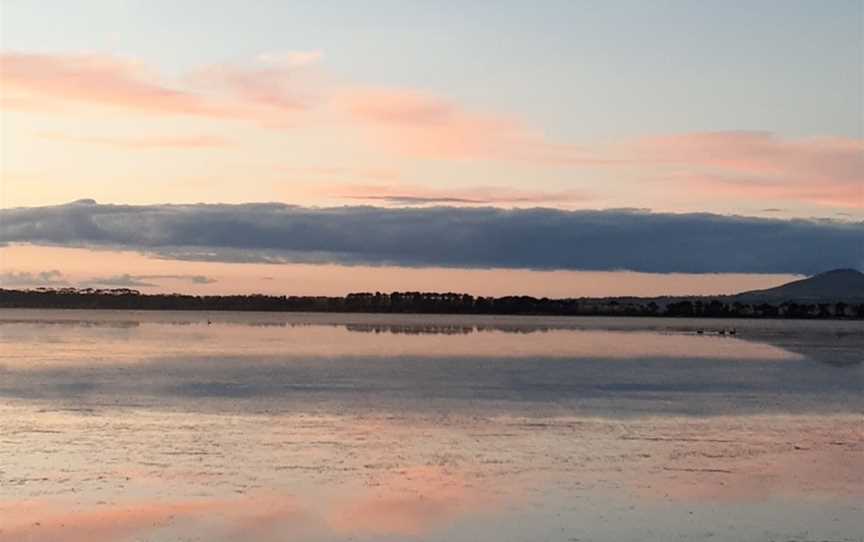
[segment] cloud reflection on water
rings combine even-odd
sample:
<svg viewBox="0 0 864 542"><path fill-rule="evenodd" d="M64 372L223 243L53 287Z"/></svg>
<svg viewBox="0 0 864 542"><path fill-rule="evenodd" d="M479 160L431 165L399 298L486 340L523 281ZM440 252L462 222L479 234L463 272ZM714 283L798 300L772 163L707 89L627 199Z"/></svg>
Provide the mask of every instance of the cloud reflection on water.
<svg viewBox="0 0 864 542"><path fill-rule="evenodd" d="M517 408L518 412L568 410L582 414L622 416L654 414L712 415L754 412L858 412L864 407L861 353L864 349L864 325L860 322L752 321L665 319L544 318L386 315L325 315L158 313L111 311L0 311L0 346L4 351L0 397L92 404L143 405L169 404L182 409L223 409L241 401L248 411L306 408L313 404L316 409L373 408L380 410L474 410L485 413ZM695 333L699 327L715 328L738 326L737 337Z"/></svg>
<svg viewBox="0 0 864 542"><path fill-rule="evenodd" d="M58 456L43 455L40 450L10 466L2 488L17 487L0 502L0 540L7 542L123 542L142 539L164 542L196 537L216 542L246 539L258 542L361 540L522 540L528 532L547 538L588 536L598 540L643 540L646 528L658 539L702 540L712 530L720 541L740 540L740 523L755 519L759 528L791 539L804 525L815 539L852 540L835 534L851 532L861 509L864 447L859 418L848 416L761 416L700 419L663 417L624 422L591 418L407 418L396 413L386 417L348 416L317 418L300 415L268 416L193 416L186 413L145 412L127 417L108 411L91 418L74 413L28 414L23 406L2 412L18 442L57 448ZM65 460L62 472L49 469L59 459ZM784 517L792 509L804 513Z"/></svg>
<svg viewBox="0 0 864 542"><path fill-rule="evenodd" d="M59 499L27 500L0 503L0 540L8 542L112 542L139 539L143 536L156 540L175 540L187 536L203 536L212 541L232 541L241 538L259 542L280 541L288 539L320 540L343 536L358 537L398 536L414 538L445 527L462 516L481 514L489 503L480 499L479 492L466 486L466 481L450 470L439 467L417 466L383 474L360 490L351 490L324 498L264 494L260 492L252 495L185 499L129 500L111 503L102 502L85 504Z"/></svg>

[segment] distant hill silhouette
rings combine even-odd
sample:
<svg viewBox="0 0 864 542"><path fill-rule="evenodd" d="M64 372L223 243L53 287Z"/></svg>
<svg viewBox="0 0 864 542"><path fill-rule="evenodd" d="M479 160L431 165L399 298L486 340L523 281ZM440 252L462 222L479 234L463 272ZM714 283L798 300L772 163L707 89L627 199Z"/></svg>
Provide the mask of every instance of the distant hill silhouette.
<svg viewBox="0 0 864 542"><path fill-rule="evenodd" d="M734 296L736 301L745 302L761 301L776 302L825 302L842 301L846 302L864 300L864 273L851 269L839 269L821 273L809 278L792 282L773 288L743 292Z"/></svg>

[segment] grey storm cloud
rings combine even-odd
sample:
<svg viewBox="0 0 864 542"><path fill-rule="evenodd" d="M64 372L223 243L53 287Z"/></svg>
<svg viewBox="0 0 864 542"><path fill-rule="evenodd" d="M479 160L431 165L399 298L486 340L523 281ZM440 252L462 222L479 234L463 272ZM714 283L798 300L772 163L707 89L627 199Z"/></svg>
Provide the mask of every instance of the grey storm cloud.
<svg viewBox="0 0 864 542"><path fill-rule="evenodd" d="M88 199L64 205L0 210L0 242L133 249L167 258L224 261L297 262L448 267L607 270L628 270L648 272L737 272L810 274L832 268L860 268L864 259L864 222L795 219L789 220L716 215L704 213L678 214L654 213L643 210L567 211L562 210L440 207L392 209L367 206L312 208L275 203L243 204L148 205L144 206L100 204Z"/></svg>

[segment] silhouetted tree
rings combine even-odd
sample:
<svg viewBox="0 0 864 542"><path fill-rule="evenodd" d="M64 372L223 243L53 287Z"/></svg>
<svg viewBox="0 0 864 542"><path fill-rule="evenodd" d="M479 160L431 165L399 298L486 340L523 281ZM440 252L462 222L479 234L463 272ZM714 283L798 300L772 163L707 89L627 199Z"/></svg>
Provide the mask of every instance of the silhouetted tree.
<svg viewBox="0 0 864 542"><path fill-rule="evenodd" d="M720 299L680 299L660 298L649 300L634 298L585 299L565 299L536 298L529 296L477 297L462 293L412 292L370 292L351 293L344 297L308 296L275 296L258 294L221 296L199 296L176 294L145 294L133 289L78 289L65 287L60 289L40 288L29 290L0 289L0 308L26 307L35 308L89 309L184 310L281 311L420 313L545 315L611 315L691 317L708 316L717 318L734 317L834 318L841 317L864 318L864 304L833 303L803 304L792 302L775 305L764 303L753 305L734 302L731 306Z"/></svg>

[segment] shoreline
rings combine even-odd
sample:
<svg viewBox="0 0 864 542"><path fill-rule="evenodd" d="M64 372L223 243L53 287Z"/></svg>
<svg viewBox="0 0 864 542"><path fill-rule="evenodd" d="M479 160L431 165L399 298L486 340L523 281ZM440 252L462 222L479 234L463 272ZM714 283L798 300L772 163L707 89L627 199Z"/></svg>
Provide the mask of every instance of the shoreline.
<svg viewBox="0 0 864 542"><path fill-rule="evenodd" d="M731 314L724 315L708 314L669 314L665 313L591 312L566 313L546 312L468 312L446 311L413 311L407 310L397 311L375 310L331 310L267 308L215 307L181 307L115 306L78 306L23 304L6 304L0 295L0 310L35 310L129 312L166 313L174 312L193 313L197 312L230 313L251 313L295 315L299 314L324 315L367 315L442 316L479 317L494 316L574 318L642 319L711 320L734 320L785 321L789 320L846 322L853 321L864 321L864 316L811 315L807 316L753 315Z"/></svg>

